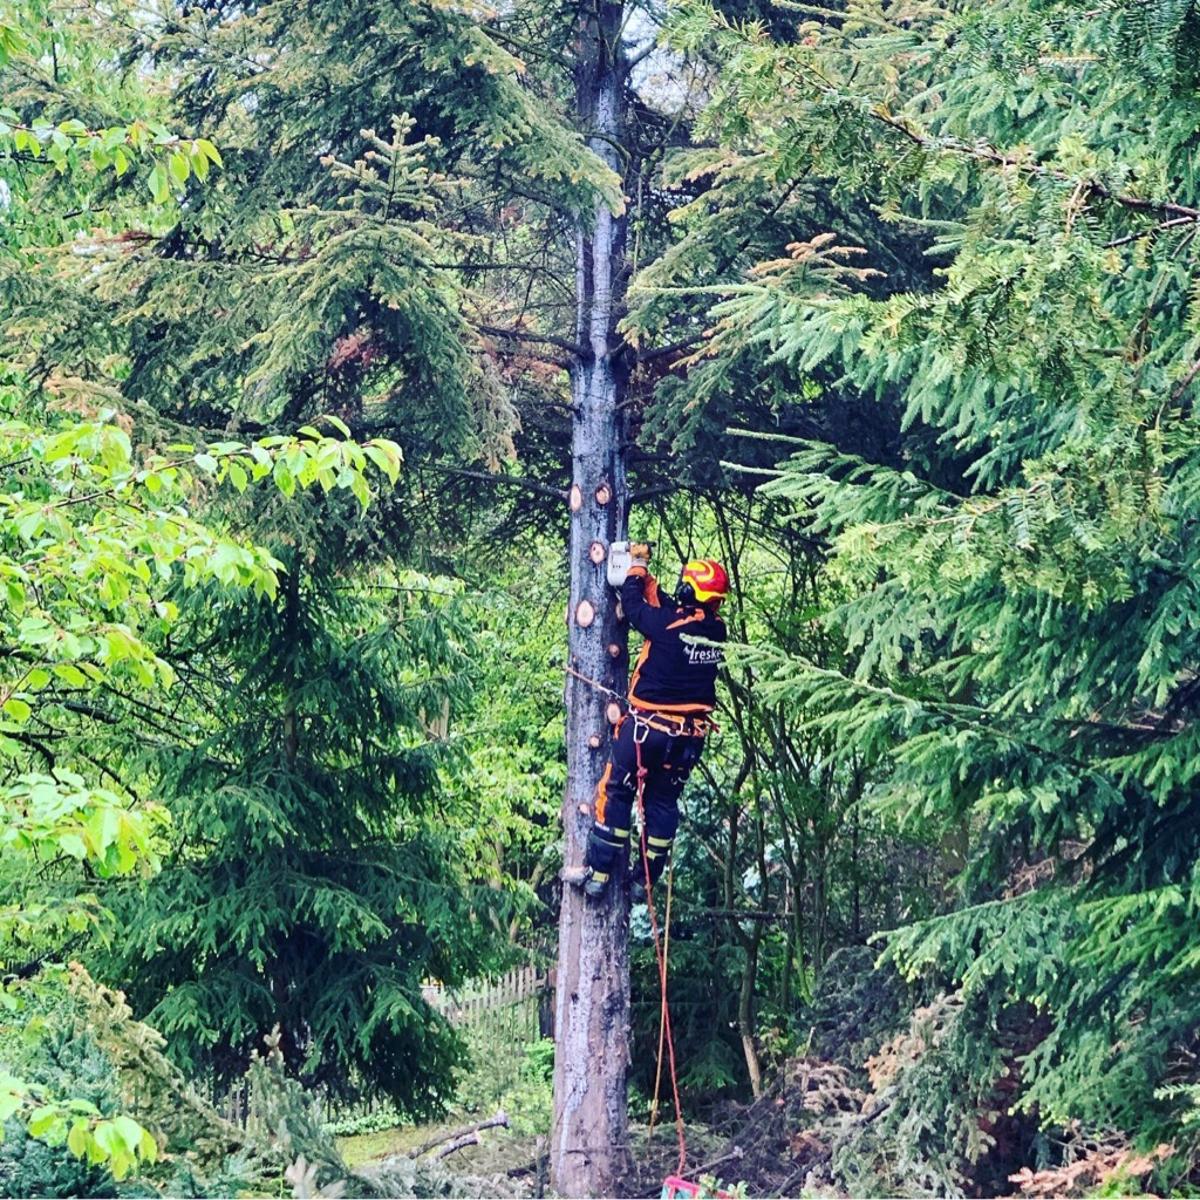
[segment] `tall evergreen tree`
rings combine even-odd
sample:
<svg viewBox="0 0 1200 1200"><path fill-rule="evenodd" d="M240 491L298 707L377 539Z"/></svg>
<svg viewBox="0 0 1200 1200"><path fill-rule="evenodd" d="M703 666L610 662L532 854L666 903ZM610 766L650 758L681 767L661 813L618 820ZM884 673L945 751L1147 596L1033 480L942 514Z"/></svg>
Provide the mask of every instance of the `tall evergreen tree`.
<svg viewBox="0 0 1200 1200"><path fill-rule="evenodd" d="M415 1114L435 1108L451 1088L457 1041L421 1001L421 984L430 977L454 985L500 962L490 914L502 897L472 877L459 831L470 827L472 814L450 809L438 786L438 770L447 763L445 735L469 686L470 634L450 587L381 567L365 580L332 549L342 534L325 504L305 514L323 528L302 538L309 553L280 547L287 574L277 600L243 601L210 589L190 605L175 644L189 737L155 736L151 767L175 815L176 844L160 872L120 907L125 933L113 975L132 981L131 997L198 1070L211 1067L221 1085L242 1077L263 1036L278 1024L285 1061L298 1077L336 1094L387 1093Z"/></svg>
<svg viewBox="0 0 1200 1200"><path fill-rule="evenodd" d="M847 394L901 402L905 425L899 461L848 454L827 442L800 444L765 491L793 503L809 531L831 540L833 572L853 591L825 620L844 632L854 656L845 672L763 651L751 658L779 702L798 706L807 725L849 754L877 755L888 767L871 800L900 825L969 836L961 909L892 936L889 952L912 973L935 965L994 1004L1025 1001L1049 1015L1049 1032L1022 1063L1020 1103L1049 1120L1114 1124L1147 1137L1180 1130L1180 1099L1195 1082L1199 817L1195 797L1196 453L1192 397L1199 344L1191 285L1198 200L1192 163L1200 24L1192 5L1117 3L1096 8L1015 0L981 7L857 5L811 12L785 44L754 25L738 29L705 5L688 6L675 31L682 44L716 48L726 62L702 128L722 144L729 176L835 180L835 195L863 198L925 249L938 271L923 283L895 275L883 246L839 221L766 263L708 308L714 358L756 347Z"/></svg>
<svg viewBox="0 0 1200 1200"><path fill-rule="evenodd" d="M395 437L412 469L367 518L330 496L284 509L249 502L224 506L218 516L267 542L288 571L278 597L247 605L215 590L189 602L170 650L187 689L181 707L159 712L133 704L143 727L107 740L126 767L157 781L176 816L177 843L159 880L126 898L131 931L110 966L173 1035L173 1053L228 1080L276 1020L295 1069L344 1091L385 1090L415 1111L430 1107L446 1089L456 1041L423 1003L419 983L430 974L452 981L495 962L496 930L483 919L435 787L446 720L466 685L463 630L446 604L409 587L391 563L419 543L442 555L447 506L419 472L433 459L497 468L511 452L512 410L471 320L464 270L481 247L480 214L512 188L540 188L542 204L618 203L613 173L522 84L523 64L482 28L473 8L312 5L203 6L148 17L114 9L128 59L174 77L169 116L219 143L220 172L169 161L149 182L168 207L92 244L86 257L66 243L17 298L17 318L37 330L36 369L106 379L145 418L144 435L220 444L234 431L289 432L305 421ZM285 495L299 483L343 484L368 499L362 475L285 452L274 465ZM90 319L61 319L68 302Z"/></svg>

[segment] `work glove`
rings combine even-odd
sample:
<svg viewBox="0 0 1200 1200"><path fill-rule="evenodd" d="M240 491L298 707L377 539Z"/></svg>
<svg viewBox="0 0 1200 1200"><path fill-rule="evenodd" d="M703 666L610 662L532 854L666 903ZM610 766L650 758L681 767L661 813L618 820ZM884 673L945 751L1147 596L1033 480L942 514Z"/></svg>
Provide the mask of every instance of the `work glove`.
<svg viewBox="0 0 1200 1200"><path fill-rule="evenodd" d="M630 554L630 567L640 567L647 570L651 554L651 544L644 542L635 542L630 544L629 550Z"/></svg>

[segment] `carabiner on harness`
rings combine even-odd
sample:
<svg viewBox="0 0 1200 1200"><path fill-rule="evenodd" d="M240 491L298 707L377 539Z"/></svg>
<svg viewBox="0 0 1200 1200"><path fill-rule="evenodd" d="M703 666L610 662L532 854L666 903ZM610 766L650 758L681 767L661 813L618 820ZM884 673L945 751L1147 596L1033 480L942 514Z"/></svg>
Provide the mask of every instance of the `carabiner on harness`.
<svg viewBox="0 0 1200 1200"><path fill-rule="evenodd" d="M641 745L645 743L651 728L651 723L638 716L630 709L630 715L634 723L634 741L635 745Z"/></svg>

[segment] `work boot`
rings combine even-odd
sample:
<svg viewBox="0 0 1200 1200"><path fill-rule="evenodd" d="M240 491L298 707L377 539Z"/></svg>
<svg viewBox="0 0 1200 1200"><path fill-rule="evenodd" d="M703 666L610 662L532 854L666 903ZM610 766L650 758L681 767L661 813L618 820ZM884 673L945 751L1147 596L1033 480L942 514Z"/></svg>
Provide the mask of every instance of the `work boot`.
<svg viewBox="0 0 1200 1200"><path fill-rule="evenodd" d="M564 867L560 872L560 878L564 883L574 886L581 886L586 896L592 899L601 899L606 894L609 883L609 875L602 873L598 875L591 866L582 865L573 867Z"/></svg>
<svg viewBox="0 0 1200 1200"><path fill-rule="evenodd" d="M610 880L609 875L597 873L592 869L583 883L584 895L593 900L599 900L604 898L608 891Z"/></svg>
<svg viewBox="0 0 1200 1200"><path fill-rule="evenodd" d="M631 905L647 904L647 896L646 877L643 864L639 863L630 866L627 876Z"/></svg>

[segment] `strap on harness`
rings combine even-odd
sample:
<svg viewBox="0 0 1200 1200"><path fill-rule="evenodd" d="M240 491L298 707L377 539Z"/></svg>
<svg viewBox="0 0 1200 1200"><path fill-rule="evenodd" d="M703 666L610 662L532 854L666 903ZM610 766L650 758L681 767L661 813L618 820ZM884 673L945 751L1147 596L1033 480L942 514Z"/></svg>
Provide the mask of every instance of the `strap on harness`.
<svg viewBox="0 0 1200 1200"><path fill-rule="evenodd" d="M612 699L626 708L628 716L635 720L635 735L637 725L644 725L672 736L705 736L710 733L719 733L720 729L708 714L671 714L636 708L631 704L626 696L583 674L568 663L565 667L566 673ZM641 744L647 736L644 732L639 739L636 735L634 740Z"/></svg>
<svg viewBox="0 0 1200 1200"><path fill-rule="evenodd" d="M710 733L719 732L718 727L706 716L677 716L655 712L649 712L629 706L628 714L635 724L635 743L644 743L649 729L665 733L672 737L705 737Z"/></svg>

